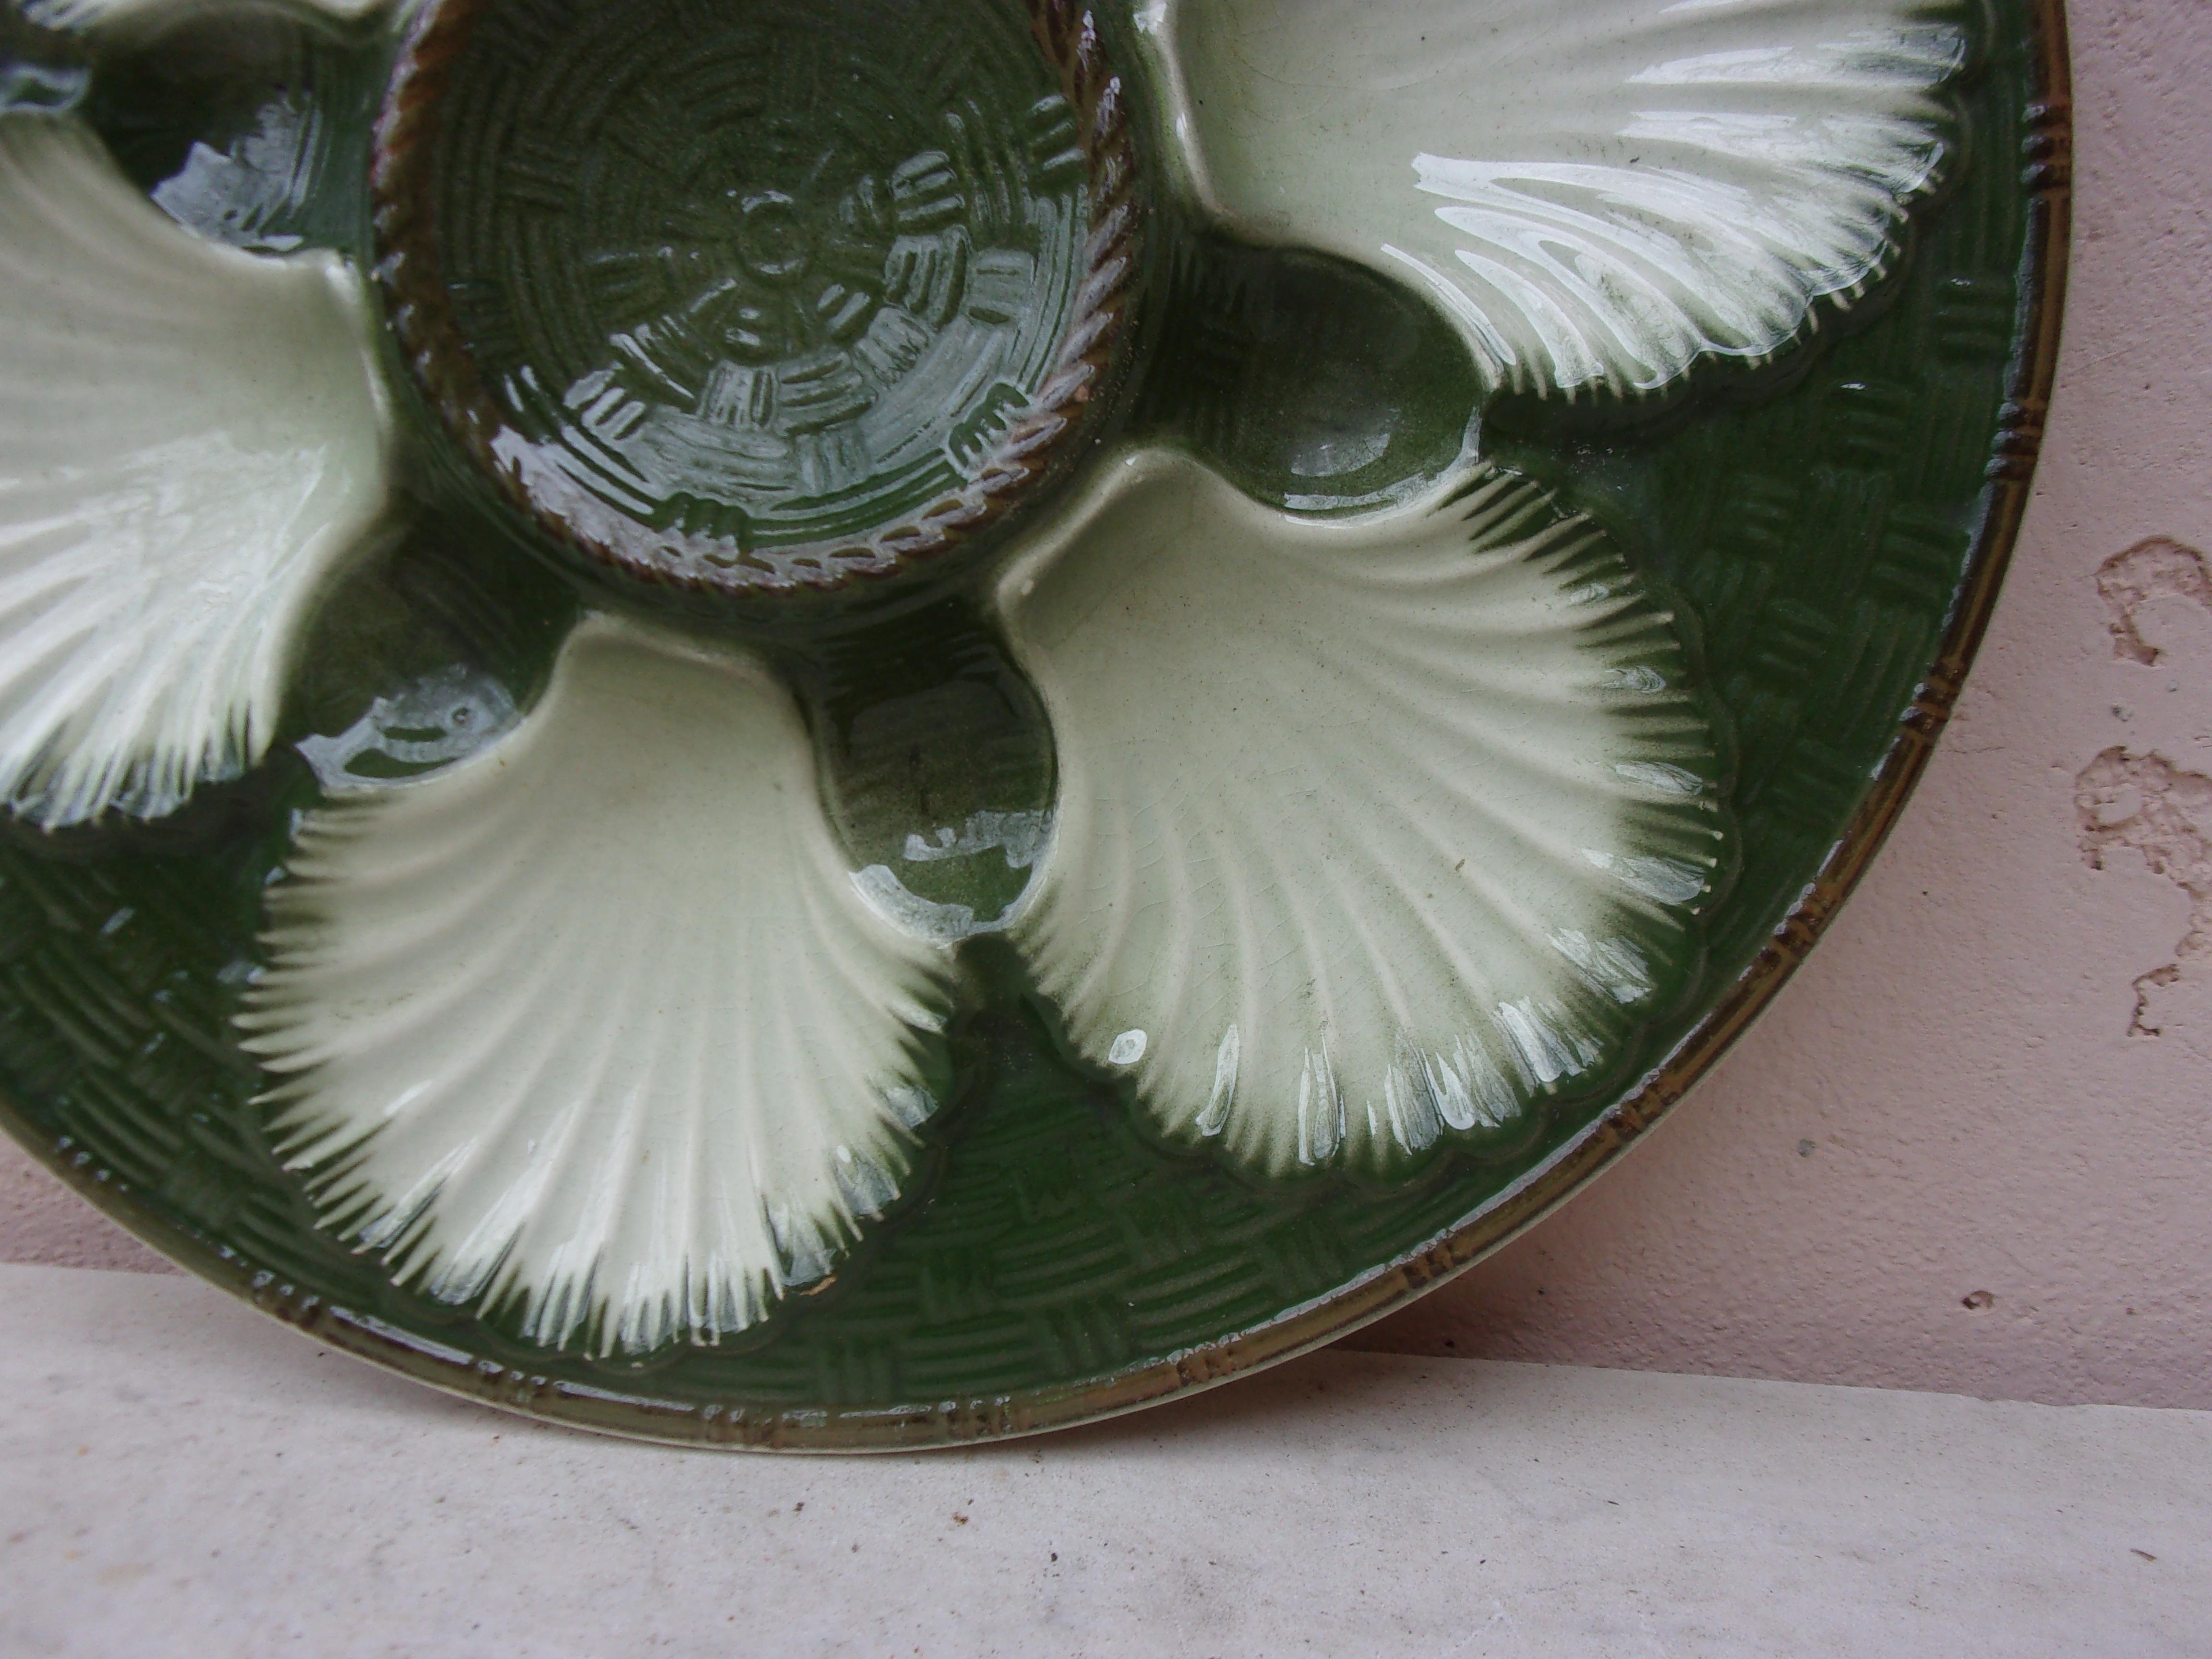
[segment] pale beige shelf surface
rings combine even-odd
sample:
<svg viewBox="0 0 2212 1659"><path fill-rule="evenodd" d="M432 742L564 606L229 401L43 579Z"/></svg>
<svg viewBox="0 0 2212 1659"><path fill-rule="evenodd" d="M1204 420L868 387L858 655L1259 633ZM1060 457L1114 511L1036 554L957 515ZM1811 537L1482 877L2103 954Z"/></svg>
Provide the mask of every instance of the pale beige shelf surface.
<svg viewBox="0 0 2212 1659"><path fill-rule="evenodd" d="M674 1451L556 1431L435 1395L316 1346L192 1279L123 1273L0 1267L0 1651L9 1655L255 1656L1012 1655L2200 1655L2212 1650L2212 1413L2009 1404L1896 1391L1333 1352L1123 1423L975 1451L865 1460L793 1459Z"/></svg>

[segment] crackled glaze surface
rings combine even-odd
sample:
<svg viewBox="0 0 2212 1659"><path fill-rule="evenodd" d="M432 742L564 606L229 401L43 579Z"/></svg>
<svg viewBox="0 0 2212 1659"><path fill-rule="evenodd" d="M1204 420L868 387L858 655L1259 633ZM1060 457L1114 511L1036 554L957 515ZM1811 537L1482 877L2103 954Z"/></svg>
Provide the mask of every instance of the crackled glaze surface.
<svg viewBox="0 0 2212 1659"><path fill-rule="evenodd" d="M161 9L45 8L10 20L0 149L20 200L70 234L0 234L35 300L0 294L0 330L91 329L133 395L91 410L0 359L9 443L80 442L19 488L66 490L60 530L28 514L17 539L103 579L75 612L27 599L0 661L29 708L0 858L0 1077L19 1111L186 1253L209 1251L349 1344L577 1419L699 1437L847 1443L1010 1430L1127 1405L1310 1341L1501 1236L1647 1122L1780 969L1753 960L1880 776L1902 779L1895 722L2004 529L1987 470L2032 224L2003 157L2049 71L2029 21L1864 0L1724 0L1656 9L1392 5L1347 26L1323 9L950 0L915 7L454 0L365 13L189 9L190 53ZM1936 247L1885 318L1850 309L1924 216ZM891 590L847 585L974 532L975 555ZM142 416L162 436L269 459L267 478L127 441ZM1689 378L1731 402L1620 407ZM361 274L372 260L386 316L363 353ZM686 588L681 625L657 602L635 577ZM1890 362L1917 364L1923 397L1890 395Z"/></svg>

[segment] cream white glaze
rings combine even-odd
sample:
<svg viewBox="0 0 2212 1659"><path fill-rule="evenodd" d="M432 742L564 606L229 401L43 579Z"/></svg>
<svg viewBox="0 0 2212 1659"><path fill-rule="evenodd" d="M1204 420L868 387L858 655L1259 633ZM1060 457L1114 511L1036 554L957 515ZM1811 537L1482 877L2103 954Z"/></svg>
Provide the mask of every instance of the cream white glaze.
<svg viewBox="0 0 2212 1659"><path fill-rule="evenodd" d="M301 824L285 879L271 891L265 942L273 963L249 994L246 1044L278 1080L266 1100L281 1155L307 1180L328 1224L442 1301L518 1310L535 1340L639 1352L675 1338L708 1342L758 1322L786 1293L827 1276L862 1221L891 1203L913 1164L913 1129L933 1111L932 1051L950 1006L942 952L878 920L862 898L820 807L809 743L791 693L745 655L698 655L659 631L599 619L571 636L542 703L502 741L425 781L344 799Z"/></svg>
<svg viewBox="0 0 2212 1659"><path fill-rule="evenodd" d="M1156 0L1139 17L1185 184L1205 208L1244 235L1335 253L1414 285L1453 320L1490 389L1648 391L1667 384L1704 355L1759 359L1793 337L1820 299L1852 295L1883 270L1910 204L1937 179L1950 141L1941 88L1964 64L1968 44L1954 13L1905 0L1486 0L1474 5L1392 0L1347 8L1338 0Z"/></svg>
<svg viewBox="0 0 2212 1659"><path fill-rule="evenodd" d="M1335 1166L1386 1175L1444 1140L1511 1139L1538 1101L1607 1076L1686 948L1685 923L1708 899L1727 853L1714 733L1691 695L1674 622L1590 522L1563 516L1534 485L1485 468L1455 499L1364 521L1313 522L1258 506L1189 459L1153 451L1124 457L1067 538L1012 568L1002 589L1013 646L1047 700L1059 745L1057 823L1036 885L1010 928L1082 1053L1127 1081L1159 1130L1273 1176Z"/></svg>
<svg viewBox="0 0 2212 1659"><path fill-rule="evenodd" d="M353 270L327 253L268 259L200 240L169 221L122 177L96 138L72 119L0 116L0 802L50 828L96 818L112 807L149 817L174 810L201 780L234 775L261 757L271 738L299 629L328 579L376 524L386 495L386 421L368 355L367 302Z"/></svg>

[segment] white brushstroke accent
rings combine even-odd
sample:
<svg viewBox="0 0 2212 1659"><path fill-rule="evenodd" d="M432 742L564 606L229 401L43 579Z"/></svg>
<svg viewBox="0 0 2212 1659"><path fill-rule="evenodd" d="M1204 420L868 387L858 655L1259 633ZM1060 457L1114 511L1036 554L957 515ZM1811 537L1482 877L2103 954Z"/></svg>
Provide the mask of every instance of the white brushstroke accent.
<svg viewBox="0 0 2212 1659"><path fill-rule="evenodd" d="M922 1061L950 1008L941 953L881 922L860 902L818 800L809 743L791 694L750 657L685 655L669 636L599 619L571 637L541 705L507 738L422 783L366 795L307 817L268 911L271 967L252 988L240 1026L277 1085L267 1097L282 1157L308 1179L328 1226L385 1258L395 1277L451 1304L521 1307L521 1326L536 1341L641 1352L677 1338L708 1343L758 1322L787 1291L827 1275L860 1223L890 1202L912 1165L911 1130L933 1110Z"/></svg>
<svg viewBox="0 0 2212 1659"><path fill-rule="evenodd" d="M343 734L307 736L295 745L327 793L410 786L437 769L465 758L501 737L516 725L520 716L506 686L488 672L454 665L427 675L392 695L375 696L368 710ZM360 763L373 757L388 768L381 773L359 771ZM433 738L404 735L426 732L438 733Z"/></svg>
<svg viewBox="0 0 2212 1659"><path fill-rule="evenodd" d="M376 522L386 495L386 421L366 344L370 324L357 276L333 256L263 258L198 240L172 223L122 178L96 139L70 118L0 117L0 801L48 828L92 820L112 807L149 817L174 810L199 781L232 776L259 758L272 738L286 672L303 621L327 579Z"/></svg>
<svg viewBox="0 0 2212 1659"><path fill-rule="evenodd" d="M1009 927L1080 1053L1124 1069L1160 1132L1273 1176L1337 1164L1386 1177L1454 1136L1474 1143L1522 1127L1540 1100L1595 1085L1653 1015L1665 962L1691 959L1686 919L1708 898L1726 846L1716 750L1671 622L1595 526L1563 517L1533 485L1485 468L1456 501L1358 522L1304 520L1256 505L1188 459L1141 452L1097 484L1063 536L1011 568L1000 586L1014 648L1045 696L1057 738L1061 787L1055 829L1029 899ZM1133 1066L1122 1036L1148 1034Z"/></svg>
<svg viewBox="0 0 2212 1659"><path fill-rule="evenodd" d="M870 865L853 873L851 882L856 895L872 911L893 927L942 946L1002 929L1006 916L981 920L969 905L931 900L912 892L887 865Z"/></svg>
<svg viewBox="0 0 2212 1659"><path fill-rule="evenodd" d="M1231 1024L1217 1048L1213 1085L1206 1107L1195 1121L1198 1134L1209 1138L1218 1135L1225 1125L1228 1114L1235 1103L1241 1055L1241 1036L1237 1025Z"/></svg>
<svg viewBox="0 0 2212 1659"><path fill-rule="evenodd" d="M994 849L1002 851L1008 868L1020 871L1031 866L1050 836L1051 815L1048 811L981 811L970 814L964 826L957 830L949 826L939 828L933 842L911 832L906 839L902 855L908 862L922 863L972 857Z"/></svg>
<svg viewBox="0 0 2212 1659"><path fill-rule="evenodd" d="M1419 283L1460 329L1489 388L1655 390L1705 356L1761 358L1797 334L1818 300L1854 295L1888 263L1909 204L1931 187L1948 155L1949 117L1941 90L1966 61L1964 31L1914 0L1769 0L1659 9L1641 0L1497 0L1461 6L1386 0L1347 11L1339 0L1164 0L1169 10L1144 33L1188 188L1205 208L1248 236L1327 251Z"/></svg>

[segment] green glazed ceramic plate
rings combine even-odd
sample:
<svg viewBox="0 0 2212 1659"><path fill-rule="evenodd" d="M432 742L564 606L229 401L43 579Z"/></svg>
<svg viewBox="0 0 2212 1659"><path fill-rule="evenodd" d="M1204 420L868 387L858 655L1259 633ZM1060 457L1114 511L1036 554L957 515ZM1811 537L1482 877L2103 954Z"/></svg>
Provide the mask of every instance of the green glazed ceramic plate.
<svg viewBox="0 0 2212 1659"><path fill-rule="evenodd" d="M1032 1431L1137 1407L1290 1356L1403 1304L1564 1200L1674 1103L1803 957L1892 823L1959 692L2028 493L2057 340L2069 183L2065 39L2055 0L8 0L0 57L0 1111L22 1143L158 1249L320 1340L449 1390L587 1428L715 1445L878 1449Z"/></svg>

